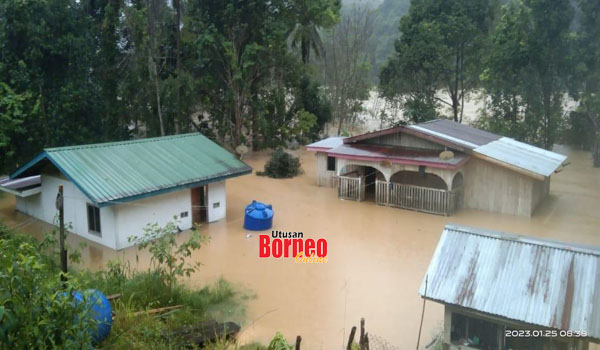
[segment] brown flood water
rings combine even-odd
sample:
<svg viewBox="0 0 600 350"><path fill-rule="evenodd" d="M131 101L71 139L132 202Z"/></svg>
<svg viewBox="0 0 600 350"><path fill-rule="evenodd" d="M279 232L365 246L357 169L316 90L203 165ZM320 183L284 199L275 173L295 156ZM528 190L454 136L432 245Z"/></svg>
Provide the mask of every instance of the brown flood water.
<svg viewBox="0 0 600 350"><path fill-rule="evenodd" d="M553 176L550 196L532 218L506 216L471 210L462 210L451 218L380 206L370 202L339 201L335 189L316 187L314 154L304 151L293 152L301 157L304 174L294 179L279 180L249 175L227 181L227 220L203 226L202 230L213 239L192 257L204 264L188 283L193 286L201 286L222 277L257 295L248 302L245 318L238 320L243 325L242 342L259 341L265 343L279 330L292 342L297 334L302 336L303 349L342 349L352 326L357 325L361 317L365 317L372 344L385 341L398 349L415 349L423 302L417 292L444 225L450 222L547 238L600 246L600 169L591 168L590 153L559 148L561 152L568 153L571 164L562 172ZM284 231L302 231L306 238L326 238L328 242L328 262L324 264L296 264L293 259L258 258L258 234L247 237L243 227L243 207L253 199L272 204L275 210L274 229ZM48 230L49 226L14 211L14 198L6 196L0 202L0 218L10 226L17 225L22 231L36 235ZM116 252L90 243L83 253L85 265L95 270L119 255L135 264L135 248ZM427 301L421 343L426 345L442 328L443 308L438 304ZM262 169L267 154L254 154L245 159L255 169ZM139 268L145 268L148 256L140 256ZM68 238L73 243L83 240L73 235Z"/></svg>

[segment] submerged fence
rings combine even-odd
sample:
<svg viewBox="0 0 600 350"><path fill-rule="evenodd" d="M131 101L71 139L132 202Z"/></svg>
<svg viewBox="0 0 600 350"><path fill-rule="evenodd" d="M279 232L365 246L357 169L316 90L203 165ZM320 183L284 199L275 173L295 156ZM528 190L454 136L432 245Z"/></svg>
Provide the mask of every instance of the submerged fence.
<svg viewBox="0 0 600 350"><path fill-rule="evenodd" d="M342 199L347 199L359 201L363 199L363 194L364 192L361 187L362 185L362 179L359 177L354 177L338 176L338 197Z"/></svg>
<svg viewBox="0 0 600 350"><path fill-rule="evenodd" d="M437 214L450 215L454 213L462 204L462 187L450 191L446 190L389 182L376 180L376 204L385 205Z"/></svg>

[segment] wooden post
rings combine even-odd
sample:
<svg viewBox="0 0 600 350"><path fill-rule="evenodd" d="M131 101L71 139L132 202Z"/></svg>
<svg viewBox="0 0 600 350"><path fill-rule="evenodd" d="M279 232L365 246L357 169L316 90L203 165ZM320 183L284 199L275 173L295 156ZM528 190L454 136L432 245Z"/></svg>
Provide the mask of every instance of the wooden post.
<svg viewBox="0 0 600 350"><path fill-rule="evenodd" d="M416 349L418 350L419 348L420 343L420 339L422 328L423 321L425 308L426 296L428 281L428 275L426 275L425 286L423 298L423 303L421 319L418 336L418 339Z"/></svg>
<svg viewBox="0 0 600 350"><path fill-rule="evenodd" d="M354 338L356 331L356 326L353 326L351 330L351 332L348 341L346 350L352 350L352 344L354 340Z"/></svg>
<svg viewBox="0 0 600 350"><path fill-rule="evenodd" d="M360 339L359 344L361 348L361 350L363 350L365 335L365 322L364 318L361 318L360 323L361 328L360 333Z"/></svg>
<svg viewBox="0 0 600 350"><path fill-rule="evenodd" d="M295 350L300 350L300 346L301 342L302 339L300 335L298 335L296 339Z"/></svg>
<svg viewBox="0 0 600 350"><path fill-rule="evenodd" d="M66 282L67 264L67 253L65 247L65 239L64 216L64 206L63 185L59 185L59 189L56 201L56 206L59 211L59 242L60 248L61 274L61 280Z"/></svg>

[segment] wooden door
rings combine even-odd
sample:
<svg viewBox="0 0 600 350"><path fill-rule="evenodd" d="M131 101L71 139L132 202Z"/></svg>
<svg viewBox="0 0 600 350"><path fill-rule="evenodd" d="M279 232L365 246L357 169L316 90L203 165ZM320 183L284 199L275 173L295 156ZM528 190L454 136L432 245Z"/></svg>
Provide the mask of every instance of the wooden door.
<svg viewBox="0 0 600 350"><path fill-rule="evenodd" d="M199 186L201 187L192 188L191 191L192 216L192 223L203 223L207 221L207 195L206 186Z"/></svg>

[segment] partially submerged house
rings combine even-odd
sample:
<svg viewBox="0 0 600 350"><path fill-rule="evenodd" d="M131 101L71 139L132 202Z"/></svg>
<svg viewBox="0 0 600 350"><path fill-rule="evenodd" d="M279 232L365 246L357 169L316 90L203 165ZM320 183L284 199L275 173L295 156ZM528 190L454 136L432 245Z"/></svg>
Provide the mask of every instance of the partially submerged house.
<svg viewBox="0 0 600 350"><path fill-rule="evenodd" d="M449 120L435 120L415 125L402 126L345 138L330 138L306 146L307 150L315 151L317 155L317 182L319 186L337 187L339 198L357 200L373 200L378 204L448 215L460 207L464 207L514 215L531 216L537 207L549 193L551 175L564 165L567 157L559 154Z"/></svg>
<svg viewBox="0 0 600 350"><path fill-rule="evenodd" d="M192 228L193 223L212 222L225 218L226 212L225 179L251 173L252 169L223 148L199 133L181 135L108 143L46 149L27 164L18 169L0 184L0 190L15 194L17 210L49 223L55 223L57 212L55 205L59 185L64 185L64 202L65 222L72 225L70 230L76 234L114 249L121 249L132 245L127 237L140 235L148 222L162 225L175 219L180 230Z"/></svg>
<svg viewBox="0 0 600 350"><path fill-rule="evenodd" d="M445 309L442 341L445 349L588 349L589 343L600 343L600 248L585 246L448 224L444 229L419 291L423 298L443 304Z"/></svg>

